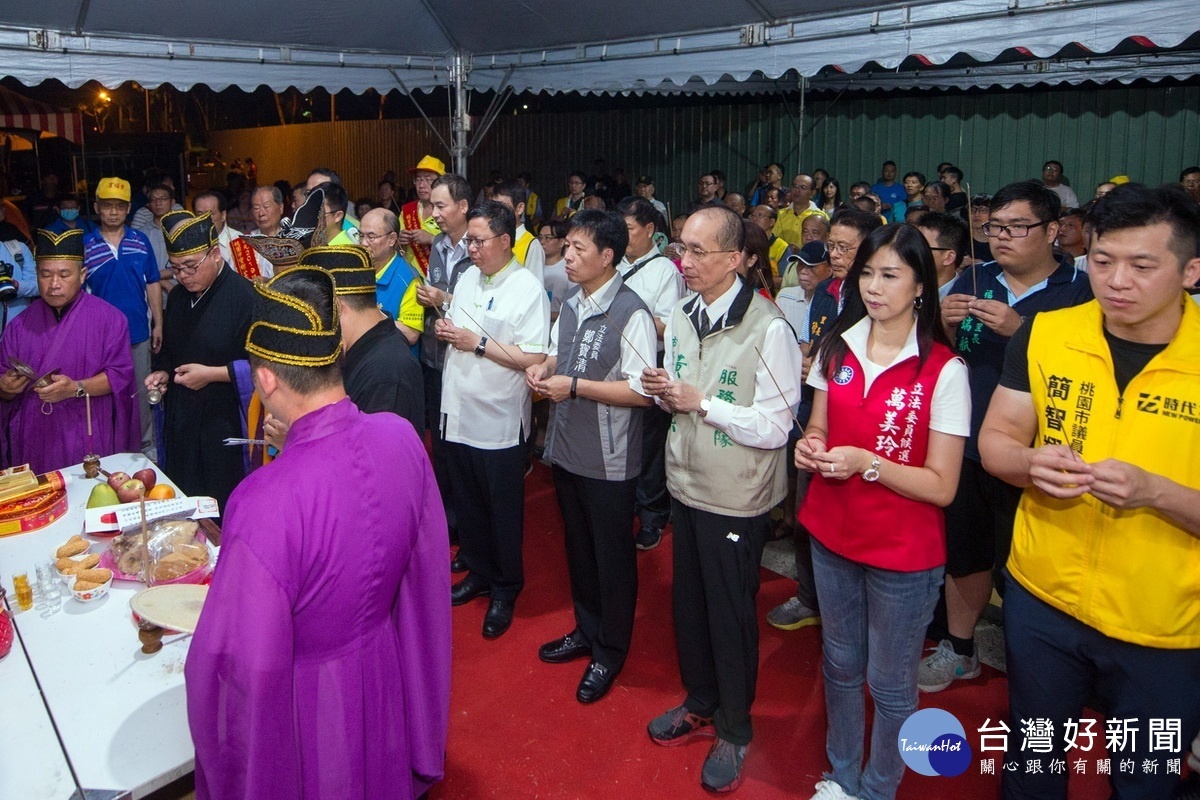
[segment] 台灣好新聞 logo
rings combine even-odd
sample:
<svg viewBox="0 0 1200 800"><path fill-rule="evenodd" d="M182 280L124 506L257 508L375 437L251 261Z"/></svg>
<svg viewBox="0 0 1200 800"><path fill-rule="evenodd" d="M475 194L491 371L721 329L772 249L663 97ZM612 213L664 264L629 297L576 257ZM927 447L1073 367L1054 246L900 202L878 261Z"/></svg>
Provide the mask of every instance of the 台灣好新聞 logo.
<svg viewBox="0 0 1200 800"><path fill-rule="evenodd" d="M957 718L945 710L935 708L919 709L909 717L902 726L898 738L898 748L904 762L909 768L923 775L932 776L955 777L966 771L972 761L973 752L965 736L965 730Z"/></svg>

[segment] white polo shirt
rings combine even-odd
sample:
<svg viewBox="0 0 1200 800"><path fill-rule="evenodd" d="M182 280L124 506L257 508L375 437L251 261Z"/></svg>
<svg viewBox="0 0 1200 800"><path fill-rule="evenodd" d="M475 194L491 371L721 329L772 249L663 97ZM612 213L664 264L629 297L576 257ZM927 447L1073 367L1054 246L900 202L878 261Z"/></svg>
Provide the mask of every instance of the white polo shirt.
<svg viewBox="0 0 1200 800"><path fill-rule="evenodd" d="M669 321L675 306L683 295L684 285L682 277L674 263L658 253L657 248L652 248L649 253L631 263L626 256L618 266L618 271L626 285L634 291L647 306L654 318L665 324ZM660 339L657 344L657 352L663 352L663 343Z"/></svg>
<svg viewBox="0 0 1200 800"><path fill-rule="evenodd" d="M501 352L498 361L448 347L443 374L441 426L445 440L487 450L504 449L518 445L522 431L530 431L531 396L522 370L517 368ZM539 281L514 258L494 276L484 276L477 266L468 267L457 283L446 318L458 326L489 338L489 350L499 344L515 356L518 349L530 354L547 353L549 337L549 300Z"/></svg>

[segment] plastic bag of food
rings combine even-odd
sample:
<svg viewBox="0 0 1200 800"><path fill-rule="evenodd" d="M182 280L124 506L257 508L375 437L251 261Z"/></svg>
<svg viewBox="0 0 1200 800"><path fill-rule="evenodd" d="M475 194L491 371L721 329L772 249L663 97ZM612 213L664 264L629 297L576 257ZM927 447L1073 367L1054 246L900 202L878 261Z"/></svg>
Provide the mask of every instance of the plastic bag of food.
<svg viewBox="0 0 1200 800"><path fill-rule="evenodd" d="M190 519L163 518L147 524L147 547L143 548L140 527L124 531L113 539L101 560L101 566L112 568L120 580L145 580L150 585L162 583L199 583L211 572L212 554L198 522ZM144 574L146 556L150 561L149 575Z"/></svg>

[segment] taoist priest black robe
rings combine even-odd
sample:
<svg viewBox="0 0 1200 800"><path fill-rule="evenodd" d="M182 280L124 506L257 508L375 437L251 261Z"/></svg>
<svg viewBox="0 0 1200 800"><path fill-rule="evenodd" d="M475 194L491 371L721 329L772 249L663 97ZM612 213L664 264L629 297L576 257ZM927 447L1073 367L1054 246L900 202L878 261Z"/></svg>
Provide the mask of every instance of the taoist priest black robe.
<svg viewBox="0 0 1200 800"><path fill-rule="evenodd" d="M170 389L163 396L165 415L162 437L165 453L164 470L186 495L207 495L218 499L222 512L230 494L245 474L244 448L224 445L226 437L243 437L240 404L233 373L233 362L248 359L245 344L257 296L252 284L226 265L207 290L196 296L180 284L170 291L165 311L162 349L154 356L153 369L166 371L171 377ZM226 368L229 382L213 381L196 391L174 381L176 368L191 364Z"/></svg>

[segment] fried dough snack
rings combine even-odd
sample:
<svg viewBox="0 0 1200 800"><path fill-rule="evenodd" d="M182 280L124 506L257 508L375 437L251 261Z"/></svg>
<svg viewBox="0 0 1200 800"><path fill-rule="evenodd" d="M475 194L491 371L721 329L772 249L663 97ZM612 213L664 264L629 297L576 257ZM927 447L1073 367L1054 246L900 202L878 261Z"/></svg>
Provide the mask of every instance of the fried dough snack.
<svg viewBox="0 0 1200 800"><path fill-rule="evenodd" d="M86 552L90 547L90 543L82 539L82 535L76 534L56 550L56 558L61 558L73 556Z"/></svg>
<svg viewBox="0 0 1200 800"><path fill-rule="evenodd" d="M93 590L103 585L103 583L99 583L80 580L76 580L72 587L76 591L83 592Z"/></svg>
<svg viewBox="0 0 1200 800"><path fill-rule="evenodd" d="M70 575L78 573L79 571L93 568L97 566L101 557L97 554L90 554L79 560L71 558L59 558L55 563L56 569L61 573L65 575Z"/></svg>
<svg viewBox="0 0 1200 800"><path fill-rule="evenodd" d="M84 569L77 573L77 586L80 581L91 583L103 584L110 580L113 576L112 570L100 568L101 569Z"/></svg>

